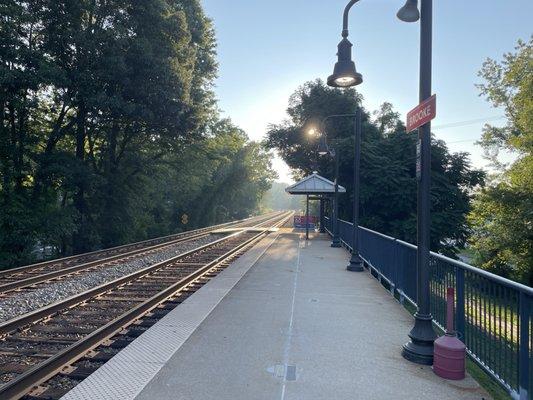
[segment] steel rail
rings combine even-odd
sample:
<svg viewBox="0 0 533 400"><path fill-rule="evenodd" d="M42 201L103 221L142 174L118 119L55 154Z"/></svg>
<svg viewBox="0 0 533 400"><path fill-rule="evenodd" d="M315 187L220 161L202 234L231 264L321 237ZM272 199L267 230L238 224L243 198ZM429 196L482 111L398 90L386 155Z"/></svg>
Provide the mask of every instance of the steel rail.
<svg viewBox="0 0 533 400"><path fill-rule="evenodd" d="M102 259L96 260L51 272L23 279L5 284L0 286L0 294L12 292L18 289L36 284L45 282L52 279L67 276L83 270L88 270L99 265L103 265L118 260L145 253L149 253L155 250L181 243L209 235L209 231L205 233L200 233L152 246L131 251L126 253L120 254Z"/></svg>
<svg viewBox="0 0 533 400"><path fill-rule="evenodd" d="M153 296L141 304L133 308L62 351L30 369L11 381L0 387L0 398L13 399L19 398L35 387L53 376L65 366L73 363L81 358L88 352L113 336L173 296L178 292L206 275L239 252L254 244L269 232L265 230L245 241L189 275ZM293 213L288 213L274 219L280 220L273 226L280 226L286 222ZM243 232L237 232L234 236L239 235Z"/></svg>
<svg viewBox="0 0 533 400"><path fill-rule="evenodd" d="M0 337L10 332L23 327L31 323L34 323L60 311L74 306L87 300L88 299L101 294L120 285L134 280L157 270L163 267L197 252L214 246L217 244L228 240L243 233L245 231L239 231L232 234L180 254L174 257L149 266L114 280L56 302L30 312L0 323ZM272 218L282 217L281 215Z"/></svg>
<svg viewBox="0 0 533 400"><path fill-rule="evenodd" d="M46 261L10 269L0 271L0 278L4 278L9 275L45 267L60 263L70 262L74 260L107 253L124 249L133 248L144 245L150 246L150 243L160 244L162 240L169 241L183 237L191 234L207 232L211 230L218 229L236 224L240 224L255 219L257 219L268 216L273 213L270 213L265 215L246 218L244 219L192 230L146 240L138 242L130 243L118 246L70 256Z"/></svg>
<svg viewBox="0 0 533 400"><path fill-rule="evenodd" d="M47 281L53 279L66 276L86 269L90 269L99 265L104 264L144 253L148 253L165 247L206 236L222 227L218 225L210 227L185 233L178 238L165 242L141 248L111 256L64 268L42 274L35 275L28 278L18 280L0 285L0 294L11 292L18 289ZM224 227L243 224L240 220L229 224L222 224ZM256 217L262 221L262 218Z"/></svg>

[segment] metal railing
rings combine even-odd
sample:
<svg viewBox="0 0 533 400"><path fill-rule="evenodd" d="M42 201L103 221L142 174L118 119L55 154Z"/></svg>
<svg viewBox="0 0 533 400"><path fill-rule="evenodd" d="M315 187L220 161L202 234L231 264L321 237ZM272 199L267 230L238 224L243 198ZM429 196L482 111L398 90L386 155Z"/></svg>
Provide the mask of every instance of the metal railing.
<svg viewBox="0 0 533 400"><path fill-rule="evenodd" d="M533 361L532 308L533 288L517 283L459 261L431 252L430 259L430 303L435 325L443 331L446 324L446 287L455 288L455 324L459 337L465 342L469 356L490 375L500 383L515 399L531 399L533 394ZM407 301L416 307L416 246L359 226L360 253L368 269L402 302ZM353 223L339 220L340 237L344 246L351 249ZM326 231L331 234L331 218L325 218Z"/></svg>

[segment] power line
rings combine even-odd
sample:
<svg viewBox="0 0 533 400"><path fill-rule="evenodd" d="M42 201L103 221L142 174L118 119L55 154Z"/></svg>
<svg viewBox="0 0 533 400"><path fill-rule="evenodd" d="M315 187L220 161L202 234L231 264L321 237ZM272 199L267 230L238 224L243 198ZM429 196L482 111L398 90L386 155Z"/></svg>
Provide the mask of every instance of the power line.
<svg viewBox="0 0 533 400"><path fill-rule="evenodd" d="M432 130L446 129L447 128L458 127L475 124L477 123L484 122L499 120L507 118L503 115L498 116L494 116L482 118L468 120L455 122L446 124L438 125L432 128ZM464 143L469 142L474 142L480 139L478 138L474 139L468 139L453 141L444 141L448 144Z"/></svg>
<svg viewBox="0 0 533 400"><path fill-rule="evenodd" d="M479 139L469 139L465 140L460 140L456 141L446 142L448 144L460 143L469 142L474 142L478 140Z"/></svg>
<svg viewBox="0 0 533 400"><path fill-rule="evenodd" d="M504 119L506 118L506 117L502 115L500 116L495 116L476 119L461 121L445 124L439 125L432 127L432 130L443 129L454 127L458 127L463 126L470 125L478 123Z"/></svg>

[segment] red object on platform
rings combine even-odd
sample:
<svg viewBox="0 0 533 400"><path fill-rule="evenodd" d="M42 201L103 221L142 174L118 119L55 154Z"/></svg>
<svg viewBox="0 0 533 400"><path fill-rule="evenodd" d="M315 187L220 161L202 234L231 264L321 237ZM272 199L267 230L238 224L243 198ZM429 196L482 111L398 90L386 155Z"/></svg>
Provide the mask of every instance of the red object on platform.
<svg viewBox="0 0 533 400"><path fill-rule="evenodd" d="M454 309L454 288L447 288L447 333L434 341L434 356L433 371L439 376L446 379L455 380L460 380L465 378L465 368L466 346L457 337L453 329Z"/></svg>
<svg viewBox="0 0 533 400"><path fill-rule="evenodd" d="M435 374L443 378L453 380L460 380L465 378L465 364L466 346L456 336L447 334L435 340L434 345L434 359L433 370Z"/></svg>
<svg viewBox="0 0 533 400"><path fill-rule="evenodd" d="M306 217L305 215L301 216L299 215L295 215L294 218L293 226L296 228L306 228L306 222L310 229L314 229L317 223L318 223L318 219L316 216L312 216Z"/></svg>

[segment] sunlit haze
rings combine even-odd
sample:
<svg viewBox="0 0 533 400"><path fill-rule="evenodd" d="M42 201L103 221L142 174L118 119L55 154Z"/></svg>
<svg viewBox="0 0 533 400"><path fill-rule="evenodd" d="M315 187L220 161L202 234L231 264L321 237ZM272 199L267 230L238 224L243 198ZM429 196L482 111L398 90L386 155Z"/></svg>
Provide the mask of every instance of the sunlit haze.
<svg viewBox="0 0 533 400"><path fill-rule="evenodd" d="M262 140L269 124L282 122L286 115L289 96L304 82L318 78L325 80L332 72L341 31L342 13L346 0L303 0L258 2L246 0L203 0L206 12L214 21L218 44L219 75L216 91L221 109L254 140ZM504 123L502 110L493 109L479 94L475 84L480 82L477 73L486 57L501 59L503 53L512 51L519 38L528 39L532 32L533 3L529 0L497 1L453 1L435 1L434 8L433 82L433 92L437 94L437 116L433 123L433 131L438 138L446 141L451 151L466 151L471 153L473 164L478 167L488 165L475 141L480 138L483 125L488 122L496 125ZM364 96L364 106L369 111L376 110L380 104L387 101L405 118L405 114L418 103L418 63L419 23L403 23L394 16L404 2L399 0L363 0L354 6L350 15L350 39L353 44L354 61L364 80L357 88ZM273 163L281 181L290 181L290 170L279 158Z"/></svg>

